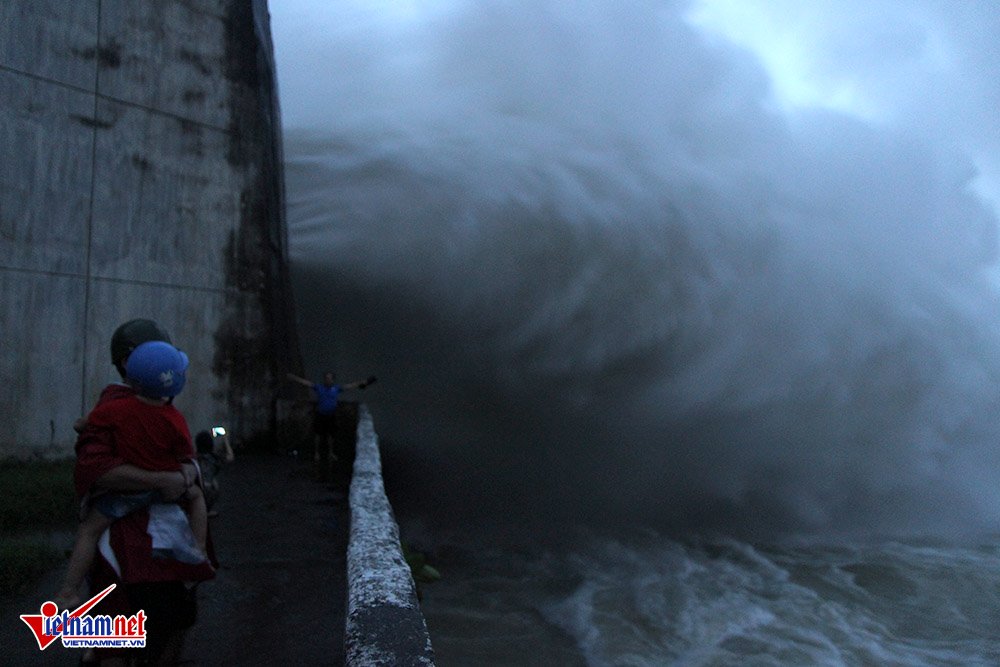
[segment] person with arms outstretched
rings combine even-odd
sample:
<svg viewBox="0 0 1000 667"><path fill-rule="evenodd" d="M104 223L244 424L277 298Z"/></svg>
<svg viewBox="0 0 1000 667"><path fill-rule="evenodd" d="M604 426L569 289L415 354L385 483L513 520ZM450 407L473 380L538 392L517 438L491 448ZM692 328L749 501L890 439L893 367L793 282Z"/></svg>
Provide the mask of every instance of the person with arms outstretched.
<svg viewBox="0 0 1000 667"><path fill-rule="evenodd" d="M335 413L340 394L345 390L358 389L364 389L376 381L375 377L371 376L365 380L342 384L335 383L335 373L327 371L324 375L322 383L315 383L291 373L287 374L288 379L302 385L312 389L316 397L316 405L314 411L314 429L315 439L314 460L318 462L331 459L336 462L336 457L333 451L333 443L336 431L336 418Z"/></svg>

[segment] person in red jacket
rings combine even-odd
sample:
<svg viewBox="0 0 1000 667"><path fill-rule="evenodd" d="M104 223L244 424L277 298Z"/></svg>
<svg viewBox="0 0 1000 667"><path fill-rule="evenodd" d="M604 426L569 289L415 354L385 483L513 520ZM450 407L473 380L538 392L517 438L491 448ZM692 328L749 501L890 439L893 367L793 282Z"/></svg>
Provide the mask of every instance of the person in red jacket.
<svg viewBox="0 0 1000 667"><path fill-rule="evenodd" d="M170 558L158 558L154 552L150 532L150 510L144 507L112 523L88 577L90 593L94 594L115 583L118 587L100 602L102 613L130 615L141 609L147 613L147 646L144 659L169 663L179 659L186 633L197 617L196 583L212 578L215 564L210 534L207 543L211 563L189 564ZM85 429L88 420L80 419L75 426L81 433L76 445L77 459L74 474L77 495L83 502L104 492L159 491L165 501L178 500L198 479L197 467L189 463L183 464L180 470L148 470L126 462L106 429ZM127 362L132 351L142 343L157 340L170 342L169 336L155 321L144 319L127 321L117 328L111 339L111 360L124 382ZM111 383L102 391L95 409L109 402L136 395L134 388L124 383ZM105 649L97 651L98 658L123 658L123 651Z"/></svg>
<svg viewBox="0 0 1000 667"><path fill-rule="evenodd" d="M161 340L140 344L127 360L126 379L137 392L133 395L103 402L88 417L84 432L101 431L114 440L117 452L129 464L151 471L180 471L182 464L195 457L188 427L182 415L170 402L184 387L188 362L187 355ZM62 608L73 608L80 602L77 592L86 573L92 565L100 536L115 521L135 511L164 501L162 494L155 490L124 492L107 491L91 496L89 508L79 527L65 580L56 601ZM186 530L175 511L173 518L180 529L165 534L157 533L152 545L161 557L169 556L185 563L196 564L206 562L207 510L203 493L197 485L191 484L179 500L184 506L191 529Z"/></svg>

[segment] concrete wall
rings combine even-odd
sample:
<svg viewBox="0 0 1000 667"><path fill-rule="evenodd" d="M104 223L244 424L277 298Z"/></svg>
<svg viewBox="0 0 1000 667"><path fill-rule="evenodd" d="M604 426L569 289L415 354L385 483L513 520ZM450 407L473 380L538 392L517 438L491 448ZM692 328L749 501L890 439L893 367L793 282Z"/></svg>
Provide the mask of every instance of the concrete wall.
<svg viewBox="0 0 1000 667"><path fill-rule="evenodd" d="M283 373L300 365L288 286L282 199L281 159L271 46L265 0L5 0L0 11L0 179L0 455L70 454L74 438L71 423L90 408L103 385L118 378L109 360L108 342L117 324L137 316L158 320L193 361L187 387L177 402L194 430L225 422L240 440L265 434L273 428L273 396Z"/></svg>
<svg viewBox="0 0 1000 667"><path fill-rule="evenodd" d="M434 665L434 656L430 638L418 602L411 572L402 554L398 527L384 490L377 436L367 407L363 405L359 408L355 459L350 489L351 531L347 554L348 604L345 634L346 664L359 667L375 665L396 666L400 665L429 666Z"/></svg>

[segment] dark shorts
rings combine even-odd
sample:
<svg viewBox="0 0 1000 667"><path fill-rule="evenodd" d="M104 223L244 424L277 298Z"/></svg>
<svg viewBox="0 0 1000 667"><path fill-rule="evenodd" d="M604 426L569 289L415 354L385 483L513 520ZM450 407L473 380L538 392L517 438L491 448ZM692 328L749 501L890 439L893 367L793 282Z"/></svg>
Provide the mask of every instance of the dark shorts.
<svg viewBox="0 0 1000 667"><path fill-rule="evenodd" d="M315 413L314 418L314 431L317 435L330 436L332 437L336 431L336 419L335 414L327 414Z"/></svg>
<svg viewBox="0 0 1000 667"><path fill-rule="evenodd" d="M139 509L147 508L153 504L162 502L162 497L160 491L146 491L133 493L109 492L98 496L91 501L92 507L106 517L113 520L119 519Z"/></svg>

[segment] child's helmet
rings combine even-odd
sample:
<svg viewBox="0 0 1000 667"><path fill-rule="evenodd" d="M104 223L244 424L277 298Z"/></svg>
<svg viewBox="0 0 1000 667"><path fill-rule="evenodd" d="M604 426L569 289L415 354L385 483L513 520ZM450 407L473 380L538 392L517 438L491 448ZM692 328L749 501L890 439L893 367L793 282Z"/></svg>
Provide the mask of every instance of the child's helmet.
<svg viewBox="0 0 1000 667"><path fill-rule="evenodd" d="M150 341L138 345L131 353L126 363L126 377L136 384L140 395L150 398L170 398L179 394L185 385L186 373L189 363L187 355L170 344L162 341Z"/></svg>
<svg viewBox="0 0 1000 667"><path fill-rule="evenodd" d="M154 321L147 319L134 319L120 325L112 335L110 346L112 363L117 364L122 361L140 344L151 341L160 341L171 343L169 335Z"/></svg>

